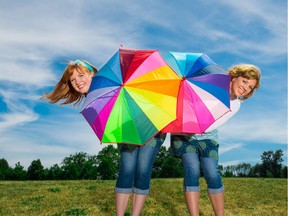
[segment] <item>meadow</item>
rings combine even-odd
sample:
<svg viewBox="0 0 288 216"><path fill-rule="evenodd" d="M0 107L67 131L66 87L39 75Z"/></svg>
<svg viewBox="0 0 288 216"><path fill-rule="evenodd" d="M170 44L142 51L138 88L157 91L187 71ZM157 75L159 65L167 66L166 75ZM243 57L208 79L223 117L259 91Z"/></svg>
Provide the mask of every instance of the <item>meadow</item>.
<svg viewBox="0 0 288 216"><path fill-rule="evenodd" d="M108 215L115 215L114 192L115 180L79 180L75 181L0 181L0 216L28 215L30 216L49 215L54 216L77 215L93 215L97 216ZM225 215L229 216L244 215L248 215L287 216L287 179L257 178L223 178L225 189ZM151 184L151 194L147 199L142 214L144 216L182 216L189 215L184 200L182 187L183 181L182 177L173 179L152 179ZM214 215L206 192L207 189L204 178L201 178L201 198L200 203L201 215ZM130 207L125 215L131 215Z"/></svg>

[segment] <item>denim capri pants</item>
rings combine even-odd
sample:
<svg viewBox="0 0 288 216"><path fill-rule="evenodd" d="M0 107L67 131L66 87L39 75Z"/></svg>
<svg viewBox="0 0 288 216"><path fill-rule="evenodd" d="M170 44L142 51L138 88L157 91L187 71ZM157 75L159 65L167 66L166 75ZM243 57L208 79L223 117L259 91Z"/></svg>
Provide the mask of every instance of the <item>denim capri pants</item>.
<svg viewBox="0 0 288 216"><path fill-rule="evenodd" d="M200 192L199 178L200 180L200 167L202 168L203 172L208 188L208 193L222 193L224 189L221 176L218 167L218 151L219 147L218 138L216 131L212 133L200 135L193 134L189 135L185 134L181 135L177 135L171 134L171 148L173 153L177 156L182 158L182 160L184 171L184 191L191 192Z"/></svg>
<svg viewBox="0 0 288 216"><path fill-rule="evenodd" d="M146 144L142 146L135 146L123 144L119 144L120 148L121 155L120 164L120 168L116 184L114 191L117 193L134 193L144 195L148 195L150 192L150 182L152 171L153 164L156 156L161 146L164 142L166 135L161 133L156 135L153 139Z"/></svg>

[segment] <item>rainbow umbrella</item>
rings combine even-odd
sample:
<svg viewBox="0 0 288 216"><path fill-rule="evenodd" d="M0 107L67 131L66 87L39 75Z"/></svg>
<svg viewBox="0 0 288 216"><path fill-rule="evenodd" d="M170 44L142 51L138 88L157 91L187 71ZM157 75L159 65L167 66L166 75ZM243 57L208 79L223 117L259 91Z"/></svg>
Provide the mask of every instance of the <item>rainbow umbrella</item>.
<svg viewBox="0 0 288 216"><path fill-rule="evenodd" d="M168 133L168 132L175 133L196 133L201 134L212 124L223 115L230 110L229 88L230 84L230 76L218 65L205 54L201 53L185 53L169 52L164 58L171 67L179 76L182 80L180 85L177 108L177 119L164 128L162 131Z"/></svg>
<svg viewBox="0 0 288 216"><path fill-rule="evenodd" d="M81 112L95 132L101 143L121 143L141 145L146 143L162 129L171 122L176 119L177 96L181 79L167 64L157 50L137 50L120 48L115 54L97 73L93 78L92 82Z"/></svg>

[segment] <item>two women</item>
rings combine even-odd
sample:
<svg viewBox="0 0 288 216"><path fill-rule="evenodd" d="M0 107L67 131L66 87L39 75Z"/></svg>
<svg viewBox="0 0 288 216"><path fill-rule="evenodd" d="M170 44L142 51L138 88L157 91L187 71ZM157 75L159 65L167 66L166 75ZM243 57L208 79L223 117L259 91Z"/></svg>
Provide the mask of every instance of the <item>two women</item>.
<svg viewBox="0 0 288 216"><path fill-rule="evenodd" d="M193 134L171 135L171 146L175 153L179 155L182 159L184 170L184 191L186 203L189 211L191 215L199 215L199 195L200 162L201 164L208 187L208 194L214 210L215 215L224 215L224 188L218 168L218 150L219 146L217 133L216 129L230 119L240 108L241 103L253 95L254 91L258 89L260 85L260 71L256 66L247 64L241 64L228 69L228 73L231 77L230 88L230 95L231 111L226 114L209 127L203 135ZM151 176L153 163L158 151L165 139L165 134L160 133L148 143L141 147L126 145L120 145L121 158L119 174L115 188L116 212L117 215L124 215L127 208L130 195L133 194L132 203L132 215L140 215L142 209L145 201L149 193ZM68 104L73 103L78 105L88 92L93 77L98 70L88 62L81 60L76 60L67 66L61 79L52 92L43 96L46 99L51 103L56 103L63 99L65 101L60 104Z"/></svg>

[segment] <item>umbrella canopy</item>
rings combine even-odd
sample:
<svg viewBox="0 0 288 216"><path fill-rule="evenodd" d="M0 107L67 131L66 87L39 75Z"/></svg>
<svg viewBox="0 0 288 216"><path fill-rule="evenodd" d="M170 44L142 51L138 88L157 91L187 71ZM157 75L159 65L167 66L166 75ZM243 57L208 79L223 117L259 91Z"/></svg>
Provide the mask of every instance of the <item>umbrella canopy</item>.
<svg viewBox="0 0 288 216"><path fill-rule="evenodd" d="M83 105L81 113L86 119L102 143L123 143L140 145L144 144L171 122L176 119L177 96L181 79L167 64L157 50L137 50L120 48L115 54L97 73L93 78L89 91Z"/></svg>
<svg viewBox="0 0 288 216"><path fill-rule="evenodd" d="M230 84L230 76L218 65L205 54L201 53L183 53L169 52L164 58L171 67L182 79L179 91L177 109L177 119L162 130L163 132L180 133L196 133L201 134L220 117L230 110L229 88Z"/></svg>

